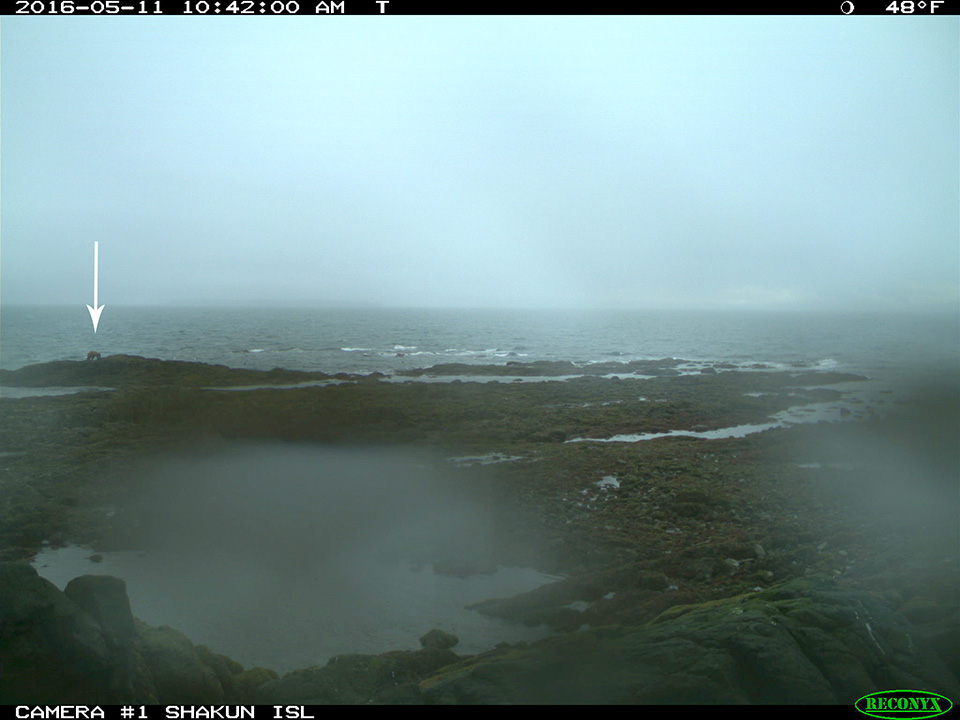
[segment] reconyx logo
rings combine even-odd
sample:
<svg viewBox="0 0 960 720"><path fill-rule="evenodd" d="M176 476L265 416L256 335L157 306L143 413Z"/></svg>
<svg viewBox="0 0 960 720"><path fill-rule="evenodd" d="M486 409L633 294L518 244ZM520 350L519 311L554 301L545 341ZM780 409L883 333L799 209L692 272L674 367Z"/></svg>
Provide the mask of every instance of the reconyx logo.
<svg viewBox="0 0 960 720"><path fill-rule="evenodd" d="M905 690L894 690L873 693L860 698L855 704L856 709L867 715L877 718L899 720L903 719L918 720L925 718L931 718L947 712L952 708L953 704L949 699L941 695L925 691Z"/></svg>

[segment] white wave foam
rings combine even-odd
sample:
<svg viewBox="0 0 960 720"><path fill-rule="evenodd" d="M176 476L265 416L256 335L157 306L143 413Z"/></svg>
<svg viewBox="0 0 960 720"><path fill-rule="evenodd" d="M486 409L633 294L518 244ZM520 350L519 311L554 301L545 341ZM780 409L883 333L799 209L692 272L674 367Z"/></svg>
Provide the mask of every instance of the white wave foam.
<svg viewBox="0 0 960 720"><path fill-rule="evenodd" d="M453 348L454 349L447 349L445 352L451 355L469 357L487 357L492 355L496 356L499 353L503 353L502 357L508 355L510 351L503 351L498 348L489 348L481 350L473 350Z"/></svg>
<svg viewBox="0 0 960 720"><path fill-rule="evenodd" d="M436 383L451 383L455 382L474 383L520 383L543 382L560 382L583 377L579 375L539 376L524 376L520 377L512 376L460 375L446 375L442 376L422 375L417 377L399 376L386 376L385 381L397 383L415 382Z"/></svg>

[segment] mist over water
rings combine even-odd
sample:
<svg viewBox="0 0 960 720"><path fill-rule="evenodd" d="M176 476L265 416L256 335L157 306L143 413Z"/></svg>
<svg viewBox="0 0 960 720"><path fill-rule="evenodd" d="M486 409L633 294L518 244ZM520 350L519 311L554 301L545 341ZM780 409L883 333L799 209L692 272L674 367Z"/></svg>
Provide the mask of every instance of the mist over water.
<svg viewBox="0 0 960 720"><path fill-rule="evenodd" d="M326 447L276 443L230 444L220 451L165 460L152 472L131 508L141 519L148 546L165 549L187 548L197 552L240 553L253 560L268 557L278 572L296 571L301 564L332 566L353 563L356 556L371 555L428 562L447 555L486 556L492 524L489 510L458 486L452 474L444 475L438 458L394 448L364 447Z"/></svg>
<svg viewBox="0 0 960 720"><path fill-rule="evenodd" d="M135 614L151 624L168 624L242 662L285 671L325 662L336 653L419 649L418 638L435 626L461 636L458 652L480 652L501 641L540 638L547 632L509 625L464 609L469 603L523 592L555 579L529 569L500 567L464 578L432 572L432 563L490 564L494 528L489 505L457 485L456 477L436 459L399 448L335 448L274 443L227 443L215 450L161 459L131 474L130 482L137 486L128 504L108 511L123 516L141 552L109 553L95 569L86 558L91 552L72 548L41 554L36 561L41 574L55 581L87 572L115 574L126 579Z"/></svg>

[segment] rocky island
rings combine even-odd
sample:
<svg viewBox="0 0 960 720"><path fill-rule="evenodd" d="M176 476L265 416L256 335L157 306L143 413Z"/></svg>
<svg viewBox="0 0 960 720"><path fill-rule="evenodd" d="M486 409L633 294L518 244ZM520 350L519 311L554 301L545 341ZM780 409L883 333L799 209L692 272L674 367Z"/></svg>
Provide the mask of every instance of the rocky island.
<svg viewBox="0 0 960 720"><path fill-rule="evenodd" d="M802 367L703 365L672 359L580 366L566 362L439 366L387 376L249 370L119 355L96 361L60 361L0 372L0 387L36 389L0 397L0 701L6 703L213 703L337 704L553 703L850 703L870 692L908 687L960 698L956 387L892 398L869 386L868 378ZM122 579L98 574L96 562L60 590L29 563L42 549L78 545L97 553L150 548L159 522L143 499L150 467L166 456L217 451L260 442L341 448L403 447L431 459L464 498L492 518L481 555L450 545L450 555L416 558L439 572L467 577L501 566L535 568L561 578L512 597L492 597L472 605L473 612L551 631L535 642L500 642L477 654L458 652L457 638L443 628L422 627L419 647L376 654L341 653L324 664L283 673L238 662L172 628L138 621ZM372 500L360 510L376 519L385 517ZM44 388L84 388L69 394L42 394ZM245 542L223 532L218 542Z"/></svg>

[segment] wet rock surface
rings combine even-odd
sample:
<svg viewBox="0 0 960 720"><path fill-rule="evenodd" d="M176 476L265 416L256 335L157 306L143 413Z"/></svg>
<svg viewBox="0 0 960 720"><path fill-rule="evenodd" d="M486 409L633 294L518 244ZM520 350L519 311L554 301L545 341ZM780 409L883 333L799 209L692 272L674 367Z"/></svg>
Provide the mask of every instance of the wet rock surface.
<svg viewBox="0 0 960 720"><path fill-rule="evenodd" d="M194 362L161 360L139 356L118 354L104 357L96 362L63 360L27 366L16 370L0 369L0 385L16 387L85 386L120 387L133 387L147 385L159 386L172 384L201 386L205 384L241 385L248 382L274 382L278 384L295 381L327 379L333 377L322 373L277 369L268 372L236 369Z"/></svg>
<svg viewBox="0 0 960 720"><path fill-rule="evenodd" d="M133 617L122 579L103 576L81 576L70 582L64 592L36 574L36 570L24 562L0 562L0 660L3 664L3 680L0 684L0 703L84 704L149 703L250 703L253 687L277 674L261 669L245 670L236 663L201 646L195 646L183 634L169 627L151 628Z"/></svg>
<svg viewBox="0 0 960 720"><path fill-rule="evenodd" d="M908 686L956 697L960 645L955 388L899 405L849 395L860 377L798 369L788 372L715 366L716 372L685 371L678 359L577 368L568 363L430 368L420 374L510 377L589 375L555 382L386 383L373 376L326 387L217 394L204 387L315 381L323 374L243 371L201 364L106 356L100 362L51 363L2 374L1 384L117 387L116 393L0 400L0 561L28 558L41 547L77 543L100 550L141 548L146 515L130 498L138 490L144 463L170 452L248 439L332 444L377 442L443 450L450 458L504 457L510 462L449 462L451 476L476 493L500 524L484 555L434 559L434 571L467 578L503 564L535 567L567 578L527 594L478 603L476 611L515 622L551 627L562 635L530 645L504 645L472 657L457 655L441 628L421 650L371 655L340 655L335 662L279 677L269 669L244 668L170 628L153 628L133 619L121 580L100 576L81 576L61 592L23 563L0 563L0 701L12 702L524 703L846 703L872 691ZM676 436L629 444L569 443L569 438L721 428L757 422L795 406L832 407L834 420L721 439Z"/></svg>
<svg viewBox="0 0 960 720"><path fill-rule="evenodd" d="M952 673L907 620L876 594L839 590L828 581L796 580L766 591L709 603L674 606L643 626L608 626L542 641L528 647L506 648L456 664L421 683L424 700L430 703L706 703L847 704L868 693L889 687L936 688L948 696L960 689Z"/></svg>
<svg viewBox="0 0 960 720"><path fill-rule="evenodd" d="M711 602L674 605L644 624L604 626L570 633L529 644L504 645L480 655L460 657L450 650L457 637L435 628L421 638L422 650L336 656L327 665L295 671L281 678L265 668L248 669L191 641L172 627L152 627L132 618L121 580L102 576L83 576L70 583L71 592L61 593L26 563L0 563L0 656L6 668L0 698L4 703L224 703L299 704L674 703L847 704L868 693L896 686L929 690L950 696L960 692L957 680L932 643L906 616L933 609L917 600L896 613L889 597L879 593L845 590L827 578L794 580L767 590ZM595 594L588 588L569 585L563 590L553 589L554 599Z"/></svg>

